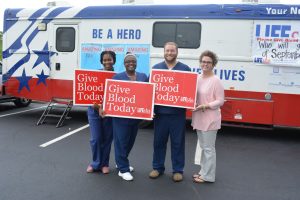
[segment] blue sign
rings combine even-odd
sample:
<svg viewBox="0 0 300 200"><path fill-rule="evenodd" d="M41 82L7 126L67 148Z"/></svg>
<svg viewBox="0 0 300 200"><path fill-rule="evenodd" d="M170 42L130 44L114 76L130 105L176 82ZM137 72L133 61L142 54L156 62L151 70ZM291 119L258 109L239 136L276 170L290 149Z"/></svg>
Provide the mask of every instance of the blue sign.
<svg viewBox="0 0 300 200"><path fill-rule="evenodd" d="M145 73L147 75L149 75L150 69L150 44L100 44L86 43L81 45L81 69L93 69L95 70L100 69L104 69L100 62L100 55L102 51L106 50L110 50L116 52L116 62L114 66L115 72L119 73L120 72L125 71L124 62L124 58L127 53L132 53L136 55L137 59L137 71Z"/></svg>

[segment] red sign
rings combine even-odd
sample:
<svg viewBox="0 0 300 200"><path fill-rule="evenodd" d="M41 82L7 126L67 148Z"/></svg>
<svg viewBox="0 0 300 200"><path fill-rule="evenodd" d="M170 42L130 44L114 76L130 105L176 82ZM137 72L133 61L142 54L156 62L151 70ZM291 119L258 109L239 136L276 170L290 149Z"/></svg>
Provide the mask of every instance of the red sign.
<svg viewBox="0 0 300 200"><path fill-rule="evenodd" d="M107 116L111 116L127 118L143 119L152 120L153 116L154 98L154 84L142 82L121 81L117 80L106 80L105 92L104 97L104 110Z"/></svg>
<svg viewBox="0 0 300 200"><path fill-rule="evenodd" d="M189 108L192 109L195 107L196 100L197 86L197 80L198 74L193 72L180 71L174 70L162 70L152 69L150 77L150 82L155 84L155 102L154 100L155 105L161 105L175 107Z"/></svg>
<svg viewBox="0 0 300 200"><path fill-rule="evenodd" d="M102 71L96 70L98 71L88 70L75 70L75 75L73 87L73 99L74 105L92 105L95 103L100 104L103 102L103 98L105 86L105 81L106 79L110 79L114 76L115 72L107 71Z"/></svg>

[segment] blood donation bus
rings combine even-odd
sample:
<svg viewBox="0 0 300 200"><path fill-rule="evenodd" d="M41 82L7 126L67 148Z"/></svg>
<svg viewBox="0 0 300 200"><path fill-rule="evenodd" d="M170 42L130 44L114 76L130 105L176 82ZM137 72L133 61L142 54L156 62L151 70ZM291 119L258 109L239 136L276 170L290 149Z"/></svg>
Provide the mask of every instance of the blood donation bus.
<svg viewBox="0 0 300 200"><path fill-rule="evenodd" d="M163 60L163 46L166 41L175 41L179 47L178 60L189 65L193 71L201 73L199 66L199 56L202 51L209 50L216 52L219 57L219 62L215 69L215 73L219 76L225 87L226 102L222 108L222 123L229 125L259 126L266 127L289 127L300 128L300 5L264 4L232 4L224 5L211 4L207 5L136 5L100 6L80 8L72 7L51 7L36 9L7 9L4 14L3 53L3 81L6 93L13 96L50 102L52 98L59 98L72 99L74 69L98 69L102 68L99 60L100 52L104 50L114 50L117 55L116 72L124 70L122 61L126 52L132 52L138 56L138 65L137 70L149 74L151 66ZM190 87L188 81L185 87Z"/></svg>

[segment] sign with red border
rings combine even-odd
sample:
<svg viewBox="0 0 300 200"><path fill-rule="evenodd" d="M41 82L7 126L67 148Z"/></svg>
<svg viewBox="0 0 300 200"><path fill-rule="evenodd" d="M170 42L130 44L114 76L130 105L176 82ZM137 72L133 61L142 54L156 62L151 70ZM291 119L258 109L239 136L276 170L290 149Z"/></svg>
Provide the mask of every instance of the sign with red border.
<svg viewBox="0 0 300 200"><path fill-rule="evenodd" d="M129 118L141 119L152 120L153 116L154 100L154 84L142 82L125 81L115 80L111 80L107 79L106 81L104 99L103 108L107 116L112 116L116 117Z"/></svg>
<svg viewBox="0 0 300 200"><path fill-rule="evenodd" d="M102 104L105 86L105 80L107 79L111 79L115 74L115 72L108 71L92 70L84 70L76 69L75 72L75 76L73 84L73 99L74 105L93 105L94 103L98 104Z"/></svg>
<svg viewBox="0 0 300 200"><path fill-rule="evenodd" d="M196 103L197 87L197 82L198 74L193 72L180 71L174 70L168 70L152 69L150 76L150 82L155 84L155 102L154 100L155 105L160 105L173 107L177 107L193 109Z"/></svg>

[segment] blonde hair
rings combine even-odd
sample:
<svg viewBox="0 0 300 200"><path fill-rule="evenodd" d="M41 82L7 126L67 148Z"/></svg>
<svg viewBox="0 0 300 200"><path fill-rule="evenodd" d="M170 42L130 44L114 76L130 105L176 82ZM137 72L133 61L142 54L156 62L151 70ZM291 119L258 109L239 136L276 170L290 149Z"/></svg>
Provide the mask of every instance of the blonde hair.
<svg viewBox="0 0 300 200"><path fill-rule="evenodd" d="M172 45L176 47L177 53L178 51L178 45L174 42L166 42L164 45L164 50L167 45Z"/></svg>

